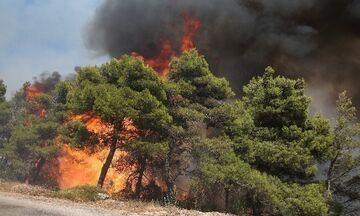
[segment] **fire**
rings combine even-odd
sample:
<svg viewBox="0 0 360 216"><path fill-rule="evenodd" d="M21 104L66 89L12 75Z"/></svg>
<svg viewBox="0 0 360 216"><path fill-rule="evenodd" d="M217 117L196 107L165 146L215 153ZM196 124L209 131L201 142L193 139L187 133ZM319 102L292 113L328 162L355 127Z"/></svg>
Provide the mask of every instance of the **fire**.
<svg viewBox="0 0 360 216"><path fill-rule="evenodd" d="M109 149L103 142L95 151L91 151L88 149L83 149L73 148L68 145L62 145L62 149L60 155L57 159L59 166L57 181L60 188L63 189L84 185L96 185L101 171L101 169L108 154ZM126 156L126 152L117 150L114 157L112 166L109 169L105 179L104 188L107 191L111 193L119 192L125 188L128 177L132 171L132 167L128 166L126 170L120 173L116 170L115 163L121 158ZM74 121L78 120L84 122L88 130L99 135L112 133L113 127L104 123L99 116L97 116L91 113L86 113L84 114L71 116L68 121ZM123 123L124 129L121 134L122 139L121 142L135 138L138 132L132 121L129 119L125 119Z"/></svg>
<svg viewBox="0 0 360 216"><path fill-rule="evenodd" d="M173 49L172 44L170 40L164 40L162 41L161 50L159 56L156 57L151 59L145 59L144 57L137 53L132 53L132 55L141 59L148 65L158 72L161 77L166 77L169 71L169 66L171 58L176 55L175 51Z"/></svg>
<svg viewBox="0 0 360 216"><path fill-rule="evenodd" d="M62 147L61 152L57 159L58 165L58 170L56 178L60 188L63 189L84 185L96 185L103 165L109 151L106 139L100 140L96 150L74 148L66 144L58 144ZM104 185L104 189L111 193L118 192L124 189L127 185L129 177L135 168L129 165L119 171L117 162L126 157L127 153L118 149L115 154L112 164L107 173ZM170 62L172 58L178 56L170 39L163 39L161 42L161 49L158 56L153 58L145 58L141 55L137 53L132 53L132 55L143 60L145 64L151 67L158 72L161 77L166 77L170 69ZM114 130L113 126L105 123L100 117L90 113L70 116L67 121L82 121L90 132L97 134L101 137L108 137ZM195 47L194 39L201 26L201 22L197 19L187 14L184 14L184 31L179 49L182 53ZM152 132L146 131L139 132L131 119L125 119L123 122L123 129L120 135L121 139L118 145L120 145L141 135L145 135ZM143 178L143 186L149 185L153 181L160 187L162 191L166 191L166 185L161 178L156 177L157 174L147 173L147 178ZM37 86L30 86L26 94L26 98L31 98L39 94L42 90ZM186 199L188 195L186 192L180 194L181 199Z"/></svg>
<svg viewBox="0 0 360 216"><path fill-rule="evenodd" d="M35 97L44 93L44 89L42 85L40 84L32 84L26 88L24 93L25 99L25 100L33 105L33 110L29 110L31 113L31 111L35 113L42 118L45 118L47 114L47 112L45 108L40 104L33 99Z"/></svg>
<svg viewBox="0 0 360 216"><path fill-rule="evenodd" d="M89 131L97 134L104 133L110 133L113 129L112 127L107 125L104 123L103 122L100 117L95 115L91 113L84 113L86 114L74 115L69 117L69 121L81 121L85 123L87 130L89 130Z"/></svg>
<svg viewBox="0 0 360 216"><path fill-rule="evenodd" d="M72 148L68 145L63 145L61 153L57 160L58 160L59 164L59 175L57 179L60 188L63 189L84 185L96 185L98 178L105 159L108 153L108 149L99 149L97 152L93 153L85 149L85 150L78 149ZM125 188L127 178L131 170L129 172L125 172L119 173L114 167L110 167L107 174L104 186L104 189L111 193L118 192ZM119 151L117 151L115 155L114 160L115 161L119 158L125 156L126 153Z"/></svg>
<svg viewBox="0 0 360 216"><path fill-rule="evenodd" d="M181 47L181 51L184 52L189 50L195 47L194 44L194 39L197 32L200 28L201 27L201 23L200 20L196 19L197 18L192 17L188 14L183 14L185 23L184 29L185 28L183 37L182 38Z"/></svg>
<svg viewBox="0 0 360 216"><path fill-rule="evenodd" d="M172 58L178 56L174 50L170 39L165 39L161 41L161 48L160 52L158 56L153 58L145 58L141 55L139 53L133 52L132 55L141 59L149 66L153 68L154 70L158 72L161 77L167 77L170 69L170 62ZM197 33L201 26L201 22L197 18L193 17L188 14L183 14L184 22L184 32L181 40L181 44L180 48L181 52L187 51L195 47L194 39Z"/></svg>
<svg viewBox="0 0 360 216"><path fill-rule="evenodd" d="M32 100L32 98L41 94L45 91L44 90L42 86L38 84L33 84L31 85L25 89L25 99L28 101Z"/></svg>

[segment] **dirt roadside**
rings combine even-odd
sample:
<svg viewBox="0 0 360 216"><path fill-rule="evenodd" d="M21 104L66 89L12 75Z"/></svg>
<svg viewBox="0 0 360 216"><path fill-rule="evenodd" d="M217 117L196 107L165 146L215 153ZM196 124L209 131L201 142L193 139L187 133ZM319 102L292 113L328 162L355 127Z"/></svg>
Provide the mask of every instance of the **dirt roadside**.
<svg viewBox="0 0 360 216"><path fill-rule="evenodd" d="M205 213L197 211L180 209L175 207L163 207L156 203L151 203L135 201L119 201L110 199L94 202L90 202L82 203L59 199L46 197L49 191L40 187L35 187L24 184L0 181L0 215L5 216L64 216L114 216L135 216L146 215L157 216L178 215L193 216L197 215L210 216L225 216L225 214L214 212Z"/></svg>

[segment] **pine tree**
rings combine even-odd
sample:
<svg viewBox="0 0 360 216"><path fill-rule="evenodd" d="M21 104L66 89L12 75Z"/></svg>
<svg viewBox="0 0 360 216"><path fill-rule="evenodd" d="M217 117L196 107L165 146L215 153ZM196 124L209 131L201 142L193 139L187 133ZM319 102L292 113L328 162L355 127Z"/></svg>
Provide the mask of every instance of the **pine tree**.
<svg viewBox="0 0 360 216"><path fill-rule="evenodd" d="M294 80L279 76L274 75L275 71L271 68L267 67L263 76L254 78L244 88L244 95L243 99L245 108L249 110L252 116L254 124L251 134L253 142L249 145L245 146L239 146L250 156L248 162L258 169L277 176L284 179L291 178L308 178L313 176L317 170L315 162L318 160L325 160L329 153L329 148L331 141L330 125L329 121L319 116L311 117L308 112L310 102L310 98L304 95L305 85L304 80L300 79Z"/></svg>
<svg viewBox="0 0 360 216"><path fill-rule="evenodd" d="M10 103L12 110L11 114L12 122L10 129L10 135L0 152L2 156L6 161L9 176L18 180L30 183L36 183L40 177L41 171L44 165L58 153L58 147L55 142L55 138L57 135L57 130L60 125L54 114L54 110L55 104L51 93L40 93L30 98L26 98L26 92L30 85L29 83L25 83L23 89L17 93Z"/></svg>
<svg viewBox="0 0 360 216"><path fill-rule="evenodd" d="M181 175L186 175L191 162L191 156L194 143L198 142L202 137L206 136L206 126L205 117L209 111L225 102L225 100L234 96L228 81L223 78L218 78L210 71L209 66L204 57L200 55L194 48L192 50L185 52L179 57L172 60L170 67L169 79L167 83L168 95L168 105L170 113L173 118L173 125L168 130L169 151L165 163L165 178L168 190L167 195L168 200L174 203L175 197L174 185L176 179Z"/></svg>
<svg viewBox="0 0 360 216"><path fill-rule="evenodd" d="M5 178L9 176L9 173L6 172L9 171L7 161L4 154L3 156L1 153L2 149L7 142L8 142L10 135L11 119L12 115L10 103L7 101L5 96L6 92L6 86L2 80L0 80L0 176L1 178Z"/></svg>
<svg viewBox="0 0 360 216"><path fill-rule="evenodd" d="M113 60L99 67L85 67L78 70L76 81L71 87L67 97L67 103L71 111L75 114L92 113L100 117L109 126L113 128L111 133L102 138L109 146L110 151L102 168L98 181L98 185L102 187L108 170L112 162L116 149L120 147L120 143L126 141L121 138L121 132L124 131L124 120L131 119L140 131L144 131L148 130L158 132L164 129L171 120L162 101L166 100L166 95L162 87L161 81L153 70L145 65L142 61L136 58L128 56L123 56L118 60ZM139 172L138 181L141 184L143 172ZM142 164L145 159L142 156L138 164Z"/></svg>
<svg viewBox="0 0 360 216"><path fill-rule="evenodd" d="M267 68L263 76L254 78L249 84L244 87L244 95L243 99L219 106L211 110L206 119L208 126L213 127L213 136L203 141L197 146L199 170L199 191L206 191L210 192L215 190L224 195L224 206L226 210L242 214L251 209L253 215L269 214L274 215L326 215L328 210L327 201L322 185L310 182L316 171L316 161L325 161L330 154L331 135L329 122L320 116L310 117L308 113L309 98L304 95L304 80L293 80L278 76L274 76L274 72L271 68Z"/></svg>
<svg viewBox="0 0 360 216"><path fill-rule="evenodd" d="M334 131L334 139L331 148L331 156L328 164L326 180L328 192L332 195L335 206L334 211L338 211L342 213L342 215L356 215L360 210L359 206L360 198L360 157L357 151L360 147L360 142L358 138L360 134L360 124L357 119L356 110L346 92L341 92L337 101L337 111L338 115Z"/></svg>

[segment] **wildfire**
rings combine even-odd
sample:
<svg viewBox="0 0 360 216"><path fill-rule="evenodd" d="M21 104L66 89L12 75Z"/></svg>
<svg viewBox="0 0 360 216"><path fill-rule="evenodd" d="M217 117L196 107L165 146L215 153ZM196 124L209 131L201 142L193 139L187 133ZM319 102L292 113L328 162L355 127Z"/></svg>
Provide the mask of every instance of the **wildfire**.
<svg viewBox="0 0 360 216"><path fill-rule="evenodd" d="M35 97L44 93L44 89L42 85L40 84L32 84L26 88L24 93L25 99L28 102L32 104L33 108L31 111L35 113L39 116L43 118L46 116L47 112L45 108L40 104L34 100L34 96Z"/></svg>
<svg viewBox="0 0 360 216"><path fill-rule="evenodd" d="M68 145L62 145L62 149L60 155L57 159L59 166L59 170L57 180L60 188L63 189L84 185L96 185L101 169L108 154L109 148L105 145L99 145L97 150L93 151L86 149L73 148ZM116 169L114 165L118 159L126 156L126 152L120 151L118 150L115 154L112 165L109 169L104 184L104 189L111 193L118 192L125 188L127 179L132 170L132 166L128 166L126 170L120 173ZM100 117L90 113L86 113L84 114L71 116L68 121L74 121L78 120L84 122L88 130L97 134L108 134L112 132L113 128L102 121ZM129 118L123 121L124 129L121 134L122 141L130 140L137 136L137 129Z"/></svg>
<svg viewBox="0 0 360 216"><path fill-rule="evenodd" d="M158 72L161 77L166 77L169 72L169 66L171 58L176 55L175 51L173 49L171 41L166 39L162 41L161 49L160 53L157 57L150 59L145 59L144 57L137 53L133 52L132 55L141 59L148 65Z"/></svg>
<svg viewBox="0 0 360 216"><path fill-rule="evenodd" d="M109 151L105 148L93 153L87 150L84 150L72 148L68 145L63 145L60 156L58 157L59 167L59 176L57 177L57 181L61 189L71 188L72 187L84 185L96 185L102 167L105 159ZM111 193L117 192L123 189L126 185L126 181L129 174L128 172L124 172L120 173L114 168L110 167L108 171L104 186L104 189ZM126 155L126 153L119 151L117 151L114 158L115 162L117 159Z"/></svg>
<svg viewBox="0 0 360 216"><path fill-rule="evenodd" d="M188 14L185 14L183 15L185 23L184 29L185 28L181 43L181 51L184 52L189 50L195 47L194 44L194 39L197 32L200 28L201 27L201 23L200 20L196 19L197 18L192 17Z"/></svg>
<svg viewBox="0 0 360 216"><path fill-rule="evenodd" d="M159 55L153 58L145 58L138 53L134 52L131 54L136 57L140 58L148 65L158 72L161 77L167 77L170 69L170 62L172 58L177 56L177 55L173 48L173 45L169 39L165 39L161 41L161 49ZM184 22L184 32L181 40L181 44L180 48L181 52L187 51L195 47L194 40L197 33L201 26L201 22L197 18L193 17L188 14L183 14Z"/></svg>
<svg viewBox="0 0 360 216"><path fill-rule="evenodd" d="M37 96L43 93L44 91L42 86L38 84L31 84L33 85L28 86L25 91L25 98L28 102L29 101L33 99L33 97Z"/></svg>
<svg viewBox="0 0 360 216"><path fill-rule="evenodd" d="M108 154L109 150L106 140L101 140L96 150L74 148L65 144L58 144L62 148L59 157L57 158L58 166L58 170L56 178L60 188L63 189L84 185L96 185L103 165ZM125 169L121 169L121 173L117 168L117 163L127 156L127 153L118 149L115 154L113 162L108 171L104 184L104 189L111 193L123 190L127 185L128 179L134 168L127 164ZM169 72L171 58L176 57L177 53L170 39L163 39L161 42L161 48L158 56L153 58L145 58L141 55L137 53L132 53L132 55L143 60L149 66L158 72L161 77L166 77ZM85 113L80 115L69 116L68 121L82 121L90 132L100 135L100 137L105 137L113 132L113 125L105 124L100 117L90 113ZM194 41L197 32L201 26L201 22L197 19L187 14L184 14L184 31L178 51L184 52L189 50L195 46ZM123 121L123 128L119 145L126 141L131 140L137 137L141 134L146 136L147 131L139 132L130 118ZM147 177L142 182L143 186L149 185L153 181L164 191L166 191L166 184L153 173L146 173ZM26 94L26 98L31 98L39 94L42 90L37 86L30 86ZM184 192L180 195L182 199L186 199L187 193Z"/></svg>

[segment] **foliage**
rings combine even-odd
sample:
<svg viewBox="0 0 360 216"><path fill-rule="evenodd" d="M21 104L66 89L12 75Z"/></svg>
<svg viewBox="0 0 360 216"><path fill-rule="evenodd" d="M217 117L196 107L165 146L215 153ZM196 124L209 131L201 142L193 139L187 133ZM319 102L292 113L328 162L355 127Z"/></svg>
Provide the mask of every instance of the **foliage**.
<svg viewBox="0 0 360 216"><path fill-rule="evenodd" d="M191 101L197 103L207 106L213 106L217 104L216 102L234 96L234 94L231 89L228 81L224 78L219 78L214 76L210 70L209 66L204 57L199 55L195 48L189 51L182 54L179 58L175 58L171 63L171 67L169 76L169 80L178 84L179 86L179 94Z"/></svg>
<svg viewBox="0 0 360 216"><path fill-rule="evenodd" d="M310 117L308 113L309 98L304 95L304 80L293 80L278 76L274 76L274 72L271 68L267 68L263 76L254 78L249 84L244 87L244 97L240 100L229 102L214 108L207 114L206 119L207 124L212 130L211 136L197 145L195 158L199 167L197 175L198 180L197 191L218 191L217 195L223 196L224 201L223 208L239 214L244 214L250 209L254 215L268 214L273 215L326 215L328 210L327 200L322 184L309 183L316 170L316 161L326 161L330 154L329 146L333 137L331 133L329 121L319 116ZM197 201L201 207L207 207L203 200ZM220 207L217 202L215 209Z"/></svg>
<svg viewBox="0 0 360 216"><path fill-rule="evenodd" d="M338 207L340 212L344 215L354 215L354 213L360 211L359 205L360 201L360 155L357 153L360 148L360 143L359 139L360 131L360 124L358 121L356 114L356 109L353 105L351 99L347 96L346 92L341 92L337 101L337 109L338 115L334 131L334 139L331 148L331 153L332 153L329 164L327 168L327 182L328 192L333 196L333 200Z"/></svg>
<svg viewBox="0 0 360 216"><path fill-rule="evenodd" d="M8 141L11 134L11 119L12 115L10 102L6 101L5 95L6 93L6 87L2 80L0 80L0 177L5 177L10 175L8 167L8 163L5 158L3 153L1 155L1 150Z"/></svg>
<svg viewBox="0 0 360 216"><path fill-rule="evenodd" d="M120 147L119 143L127 143L123 149L130 153L128 155L138 155L136 164L143 164L141 171L135 171L139 174L137 182L141 182L145 167L145 160L151 164L152 154L147 150L162 151L163 146L153 145L148 142L130 142L120 135L125 130L124 122L128 120L132 121L141 134L145 134L144 138L152 140L158 140L161 144L165 130L172 120L164 103L167 99L163 82L159 78L154 70L144 64L144 62L134 57L125 55L117 60L115 59L99 67L84 67L79 69L75 82L69 87L63 88L62 92L68 88L66 100L68 108L72 113L77 114L90 113L100 117L104 123L113 128L112 132L100 138L110 147L110 151L106 160L99 178L98 184L102 186L104 180L108 169L112 161L115 150ZM70 132L73 137L68 140L77 142L92 138L94 134L86 133L85 128L78 123L72 123L64 132Z"/></svg>
<svg viewBox="0 0 360 216"><path fill-rule="evenodd" d="M55 138L57 134L57 130L60 125L58 121L52 116L51 111L52 101L51 103L50 95L41 94L33 98L34 101L25 103L28 107L23 111L30 112L35 110L34 106L38 107L40 106L47 110L47 116L38 116L34 111L34 114L23 114L24 118L17 119L13 126L11 128L11 135L6 143L0 151L0 153L5 159L12 176L19 180L24 180L32 182L36 182L37 178L39 177L40 171L45 162L55 156L58 152L58 148L55 143Z"/></svg>
<svg viewBox="0 0 360 216"><path fill-rule="evenodd" d="M42 85L44 92L28 97L26 90L35 86L28 82L8 101L5 96L7 87L0 80L0 175L36 184L43 165L58 154L59 145L56 141L60 133L63 142L71 144L78 148L96 149L100 145L110 149L101 171L97 185L101 187L111 164L120 172L129 167L135 170L128 177L126 192L135 198L161 200L168 204L183 204L205 210L220 210L242 215L251 214L256 216L263 215L357 215L360 199L360 165L359 146L360 125L356 115L356 110L346 93L341 93L337 102L338 117L333 129L329 120L319 115L309 115L310 98L305 95L305 81L301 79L290 79L276 74L272 67L267 67L263 75L253 78L244 88L243 98L234 99L235 95L226 79L217 77L211 71L204 57L193 48L170 62L170 72L167 79L162 79L139 58L125 55L99 66L88 66L79 68L74 80L59 81L58 73L48 78L42 76L40 81L35 80L35 85ZM79 201L97 201L102 191L99 187L84 186L55 192L51 196ZM77 120L71 121L73 115L87 115L99 117L110 130L103 133L90 132L85 123ZM192 181L192 188L186 201L178 201L177 180L185 177ZM113 162L115 151L119 148L127 153L123 157ZM136 135L126 134L128 122L136 128ZM326 169L326 179L321 179L319 164ZM161 189L165 186L162 182L166 184L166 195ZM149 184L144 187L144 178Z"/></svg>
<svg viewBox="0 0 360 216"><path fill-rule="evenodd" d="M50 196L55 198L68 199L74 201L82 202L97 201L103 199L104 194L105 195L107 196L105 191L98 187L85 185L86 186L81 186L63 190L56 191L51 193Z"/></svg>
<svg viewBox="0 0 360 216"><path fill-rule="evenodd" d="M279 76L275 76L273 68L267 67L263 76L252 79L249 84L244 87L244 95L243 100L245 109L249 110L253 120L254 125L251 131L252 143L245 143L245 147L242 143L238 143L245 153L245 157L250 159L249 162L259 169L283 178L294 177L301 178L314 176L316 169L315 160L324 160L329 154L329 148L332 138L330 131L330 122L318 116L314 117L310 117L308 113L310 99L304 95L305 89L305 81L300 79L294 80Z"/></svg>
<svg viewBox="0 0 360 216"><path fill-rule="evenodd" d="M228 137L217 137L204 142L200 147L200 161L201 179L206 181L204 185L216 185L225 188L229 191L233 191L236 193L239 187L245 198L244 201L248 208L260 208L262 213L269 212L270 214L291 215L326 215L327 211L326 200L322 195L323 189L322 185L310 184L303 186L293 183L285 183L276 177L262 173L254 169L235 154L232 147L234 144ZM241 197L235 196L234 200Z"/></svg>
<svg viewBox="0 0 360 216"><path fill-rule="evenodd" d="M167 129L167 133L169 149L165 161L165 166L164 177L167 184L168 190L166 197L169 202L171 201L175 204L175 196L174 185L175 181L179 176L188 174L192 159L192 150L195 143L199 141L202 137L206 136L206 126L205 117L212 109L220 105L233 96L235 96L231 89L228 81L223 78L219 78L213 75L209 68L209 66L204 57L200 55L194 48L191 51L185 52L179 57L173 59L170 65L170 73L166 85L166 89L168 97L168 108L173 120L173 125Z"/></svg>
<svg viewBox="0 0 360 216"><path fill-rule="evenodd" d="M6 87L2 80L0 80L0 148L6 143L10 135L10 124L9 124L11 120L11 107L8 101L7 102L5 97L6 91Z"/></svg>

